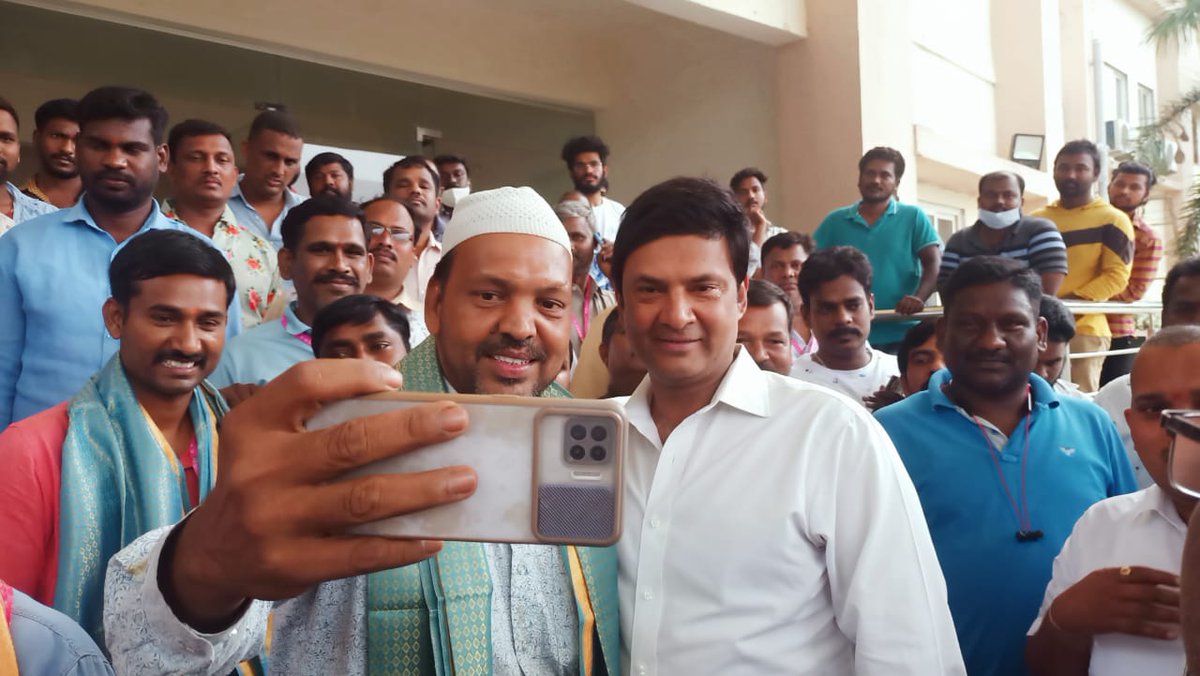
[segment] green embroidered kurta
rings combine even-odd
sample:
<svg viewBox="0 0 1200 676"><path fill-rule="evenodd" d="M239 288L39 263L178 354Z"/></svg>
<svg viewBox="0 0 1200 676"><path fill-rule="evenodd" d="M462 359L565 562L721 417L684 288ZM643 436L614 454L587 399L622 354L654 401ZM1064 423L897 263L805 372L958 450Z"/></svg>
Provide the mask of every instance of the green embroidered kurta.
<svg viewBox="0 0 1200 676"><path fill-rule="evenodd" d="M371 676L397 675L484 676L492 674L491 631L491 600L492 586L484 544L448 541L436 557L418 564L372 574L368 580L368 663ZM580 673L619 675L619 631L616 552L614 548L560 547L563 563L571 579L577 599L588 598L602 654L592 655L593 638L585 623L586 609L576 603L579 625ZM433 339L428 339L415 348L400 365L406 391L447 392ZM547 397L569 397L563 389L554 384L541 395Z"/></svg>

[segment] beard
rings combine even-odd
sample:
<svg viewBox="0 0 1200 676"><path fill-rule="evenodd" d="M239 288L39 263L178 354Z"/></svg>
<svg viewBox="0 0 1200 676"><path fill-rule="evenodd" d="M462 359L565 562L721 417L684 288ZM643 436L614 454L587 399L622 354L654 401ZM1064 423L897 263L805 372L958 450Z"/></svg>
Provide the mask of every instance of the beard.
<svg viewBox="0 0 1200 676"><path fill-rule="evenodd" d="M577 191L587 196L590 196L599 193L602 189L603 185L602 181L592 184L586 182L580 179L573 179L574 186Z"/></svg>

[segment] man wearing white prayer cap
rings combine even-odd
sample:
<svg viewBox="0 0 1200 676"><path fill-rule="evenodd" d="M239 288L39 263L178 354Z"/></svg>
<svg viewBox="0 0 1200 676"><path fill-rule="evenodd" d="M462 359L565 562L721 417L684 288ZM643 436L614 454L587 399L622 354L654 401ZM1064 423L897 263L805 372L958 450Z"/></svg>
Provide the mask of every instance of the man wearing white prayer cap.
<svg viewBox="0 0 1200 676"><path fill-rule="evenodd" d="M436 557L412 565L319 583L299 596L275 606L270 661L273 673L322 674L616 674L620 657L616 554L614 549L446 542ZM530 188L505 188L471 194L459 202L444 234L443 253L426 293L425 320L432 337L414 349L399 366L408 391L567 396L553 381L569 352L572 264L569 238L550 206ZM232 581L259 577L241 556L224 570L217 550L226 537L211 514L223 507L209 499L184 524L193 524L174 538L168 528L148 534L117 554L108 567L105 610L108 645L120 673L159 674L166 664L176 673L227 674L239 660L254 656L267 634L270 603L253 600L249 586L222 605L244 608L235 618L205 615L204 604L188 603L189 594L163 594L160 589L217 587L227 593ZM274 501L261 494L255 504L239 505L238 521L261 522L265 516L248 512ZM274 526L288 533L313 527L299 515ZM189 576L192 557L214 562L209 574Z"/></svg>

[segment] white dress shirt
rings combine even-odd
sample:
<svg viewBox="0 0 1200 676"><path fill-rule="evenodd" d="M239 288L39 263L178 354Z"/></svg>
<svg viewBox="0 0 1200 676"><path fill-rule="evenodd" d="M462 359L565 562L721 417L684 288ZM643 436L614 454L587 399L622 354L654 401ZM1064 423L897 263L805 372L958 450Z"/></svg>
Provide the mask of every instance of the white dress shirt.
<svg viewBox="0 0 1200 676"><path fill-rule="evenodd" d="M425 298L428 285L433 276L434 271L443 254L443 243L435 237L431 236L427 244L410 269L404 283L404 289L415 302L423 308Z"/></svg>
<svg viewBox="0 0 1200 676"><path fill-rule="evenodd" d="M623 534L618 547L623 672L633 676L695 674L887 674L964 674L944 582L917 496L888 436L862 407L833 392L759 369L741 349L710 403L681 422L662 444L649 409L649 378L625 401L631 426L626 460Z"/></svg>
<svg viewBox="0 0 1200 676"><path fill-rule="evenodd" d="M1052 578L1047 588L1042 606L1029 634L1036 633L1050 605L1055 598L1095 570L1123 566L1144 566L1179 575L1187 527L1166 495L1156 484L1138 492L1109 498L1093 505L1080 518L1054 562ZM1180 674L1184 672L1185 656L1182 640L1166 641L1121 634L1105 634L1094 637L1089 668L1089 676L1110 676Z"/></svg>
<svg viewBox="0 0 1200 676"><path fill-rule="evenodd" d="M1153 479L1146 470L1134 447L1130 429L1124 414L1126 410L1131 407L1132 393L1129 373L1108 382L1094 395L1093 402L1103 408L1115 425L1134 471L1135 478L1140 489L1154 485Z"/></svg>
<svg viewBox="0 0 1200 676"><path fill-rule="evenodd" d="M809 353L796 358L790 375L794 378L833 389L849 396L862 405L863 398L873 394L888 383L891 378L900 376L897 357L871 348L871 360L862 368L851 370L837 370L829 368L815 360L817 353Z"/></svg>

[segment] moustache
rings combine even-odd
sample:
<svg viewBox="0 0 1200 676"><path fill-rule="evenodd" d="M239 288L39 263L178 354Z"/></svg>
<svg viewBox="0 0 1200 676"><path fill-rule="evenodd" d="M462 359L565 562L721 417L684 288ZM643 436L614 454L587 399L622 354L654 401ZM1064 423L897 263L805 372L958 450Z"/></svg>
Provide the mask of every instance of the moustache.
<svg viewBox="0 0 1200 676"><path fill-rule="evenodd" d="M369 249L369 251L376 259L381 258L387 258L391 260L398 260L393 247L388 244L377 244L377 245Z"/></svg>
<svg viewBox="0 0 1200 676"><path fill-rule="evenodd" d="M1005 351L985 350L969 351L965 356L967 361L976 363L981 362L986 362L1011 363L1011 355Z"/></svg>
<svg viewBox="0 0 1200 676"><path fill-rule="evenodd" d="M520 358L533 362L545 361L547 355L541 344L532 338L523 340L518 340L505 334L500 334L487 339L476 348L476 358L481 359L487 357L493 357L502 353L520 353Z"/></svg>
<svg viewBox="0 0 1200 676"><path fill-rule="evenodd" d="M342 282L354 286L358 286L359 280L356 275L337 272L335 271L330 271L319 275L312 281L316 284L327 284L335 282Z"/></svg>
<svg viewBox="0 0 1200 676"><path fill-rule="evenodd" d="M186 353L176 350L167 350L156 353L154 360L155 363L161 363L167 360L183 362L194 362L198 367L202 368L206 365L207 361L206 355L202 352L192 353Z"/></svg>
<svg viewBox="0 0 1200 676"><path fill-rule="evenodd" d="M134 184L134 177L129 173L118 170L104 170L96 174L96 181L108 179L119 180L130 184Z"/></svg>
<svg viewBox="0 0 1200 676"><path fill-rule="evenodd" d="M70 153L59 153L51 155L50 159L55 160L61 160L68 161L72 163L76 162L74 154Z"/></svg>
<svg viewBox="0 0 1200 676"><path fill-rule="evenodd" d="M844 336L861 337L863 333L855 327L847 326L843 326L834 329L830 334L830 338L836 339Z"/></svg>

